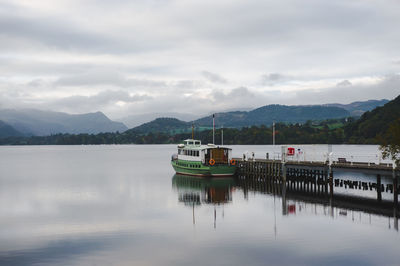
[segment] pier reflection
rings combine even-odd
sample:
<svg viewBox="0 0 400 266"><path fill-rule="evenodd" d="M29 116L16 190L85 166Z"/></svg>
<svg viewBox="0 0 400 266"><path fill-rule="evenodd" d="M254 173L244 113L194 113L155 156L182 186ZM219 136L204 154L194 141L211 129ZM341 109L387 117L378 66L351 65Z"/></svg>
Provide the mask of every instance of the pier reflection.
<svg viewBox="0 0 400 266"><path fill-rule="evenodd" d="M283 182L278 178L237 178L237 186L242 189L245 197L251 192L256 192L269 194L281 197L282 203L282 215L291 215L300 213L306 210L305 205L314 207L314 210L321 209L321 213L313 212L307 214L315 214L335 217L342 216L347 216L348 213L358 213L361 218L361 214L374 215L388 220L388 227L393 228L398 231L398 227L399 211L396 203L389 200L382 200L382 198L364 197L349 193L344 193L330 194L324 187L327 185L323 183L319 184L317 183L313 189L300 182Z"/></svg>
<svg viewBox="0 0 400 266"><path fill-rule="evenodd" d="M330 216L334 218L351 218L353 222L369 220L370 224L373 217L377 217L381 222L381 224L386 224L388 228L398 230L399 211L394 202L389 200L363 197L353 194L339 193L331 195L325 188L325 184L321 184L312 189L308 186L303 184L293 184L290 182L283 182L276 178L243 178L239 177L231 178L203 178L181 175L175 175L172 179L172 183L178 194L178 200L186 205L193 207L193 223L195 223L194 207L202 205L209 205L214 206L214 223L215 221L215 206L223 204L231 204L233 193L236 198L241 192L244 199L248 199L249 195L256 194L266 194L274 197L274 203L276 198L281 201L281 214L284 216L307 215L319 215ZM356 215L359 219L354 218ZM383 218L386 222L382 222Z"/></svg>

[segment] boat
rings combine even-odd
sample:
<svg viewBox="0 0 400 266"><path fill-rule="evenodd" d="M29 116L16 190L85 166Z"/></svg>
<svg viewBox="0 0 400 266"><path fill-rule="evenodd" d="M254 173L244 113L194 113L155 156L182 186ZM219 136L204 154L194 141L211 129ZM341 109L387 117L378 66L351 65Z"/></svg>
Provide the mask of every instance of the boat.
<svg viewBox="0 0 400 266"><path fill-rule="evenodd" d="M200 140L190 139L186 139L183 144L178 144L178 153L173 155L172 154L171 163L177 174L197 176L203 176L216 177L231 176L235 175L237 162L232 157L232 149L227 147L219 146L212 144L202 145Z"/></svg>

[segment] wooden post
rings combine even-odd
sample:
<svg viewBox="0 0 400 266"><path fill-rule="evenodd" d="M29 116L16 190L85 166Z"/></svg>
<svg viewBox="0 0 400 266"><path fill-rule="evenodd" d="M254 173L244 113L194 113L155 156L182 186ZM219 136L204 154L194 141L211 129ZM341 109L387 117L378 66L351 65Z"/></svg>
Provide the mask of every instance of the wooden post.
<svg viewBox="0 0 400 266"><path fill-rule="evenodd" d="M333 171L331 167L329 165L329 178L330 194L330 198L333 198L334 187L333 184Z"/></svg>
<svg viewBox="0 0 400 266"><path fill-rule="evenodd" d="M287 176L286 177L287 173L287 171L284 161L282 164L282 184L286 184Z"/></svg>
<svg viewBox="0 0 400 266"><path fill-rule="evenodd" d="M377 174L377 199L380 203L382 199L381 186L381 175L379 174Z"/></svg>

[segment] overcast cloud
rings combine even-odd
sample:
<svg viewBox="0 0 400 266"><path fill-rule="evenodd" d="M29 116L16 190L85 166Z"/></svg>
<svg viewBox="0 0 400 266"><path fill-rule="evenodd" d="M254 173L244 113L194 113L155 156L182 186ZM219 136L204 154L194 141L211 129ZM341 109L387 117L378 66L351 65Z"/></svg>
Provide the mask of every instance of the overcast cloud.
<svg viewBox="0 0 400 266"><path fill-rule="evenodd" d="M347 103L360 100L393 98L400 94L400 30L400 2L396 0L380 2L371 0L345 1L294 0L284 1L251 0L233 1L157 0L143 1L65 0L51 1L1 0L0 5L0 108L32 107L74 113L102 111L112 118L125 117L131 114L173 112L204 114L218 111L259 107L268 104L300 104Z"/></svg>

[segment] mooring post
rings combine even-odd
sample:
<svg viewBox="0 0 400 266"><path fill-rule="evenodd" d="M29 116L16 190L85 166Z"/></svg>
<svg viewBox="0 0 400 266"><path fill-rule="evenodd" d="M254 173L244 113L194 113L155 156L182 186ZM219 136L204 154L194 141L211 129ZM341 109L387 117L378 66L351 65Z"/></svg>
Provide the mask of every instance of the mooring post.
<svg viewBox="0 0 400 266"><path fill-rule="evenodd" d="M379 174L377 174L377 199L380 203L382 199L381 182L381 175Z"/></svg>

